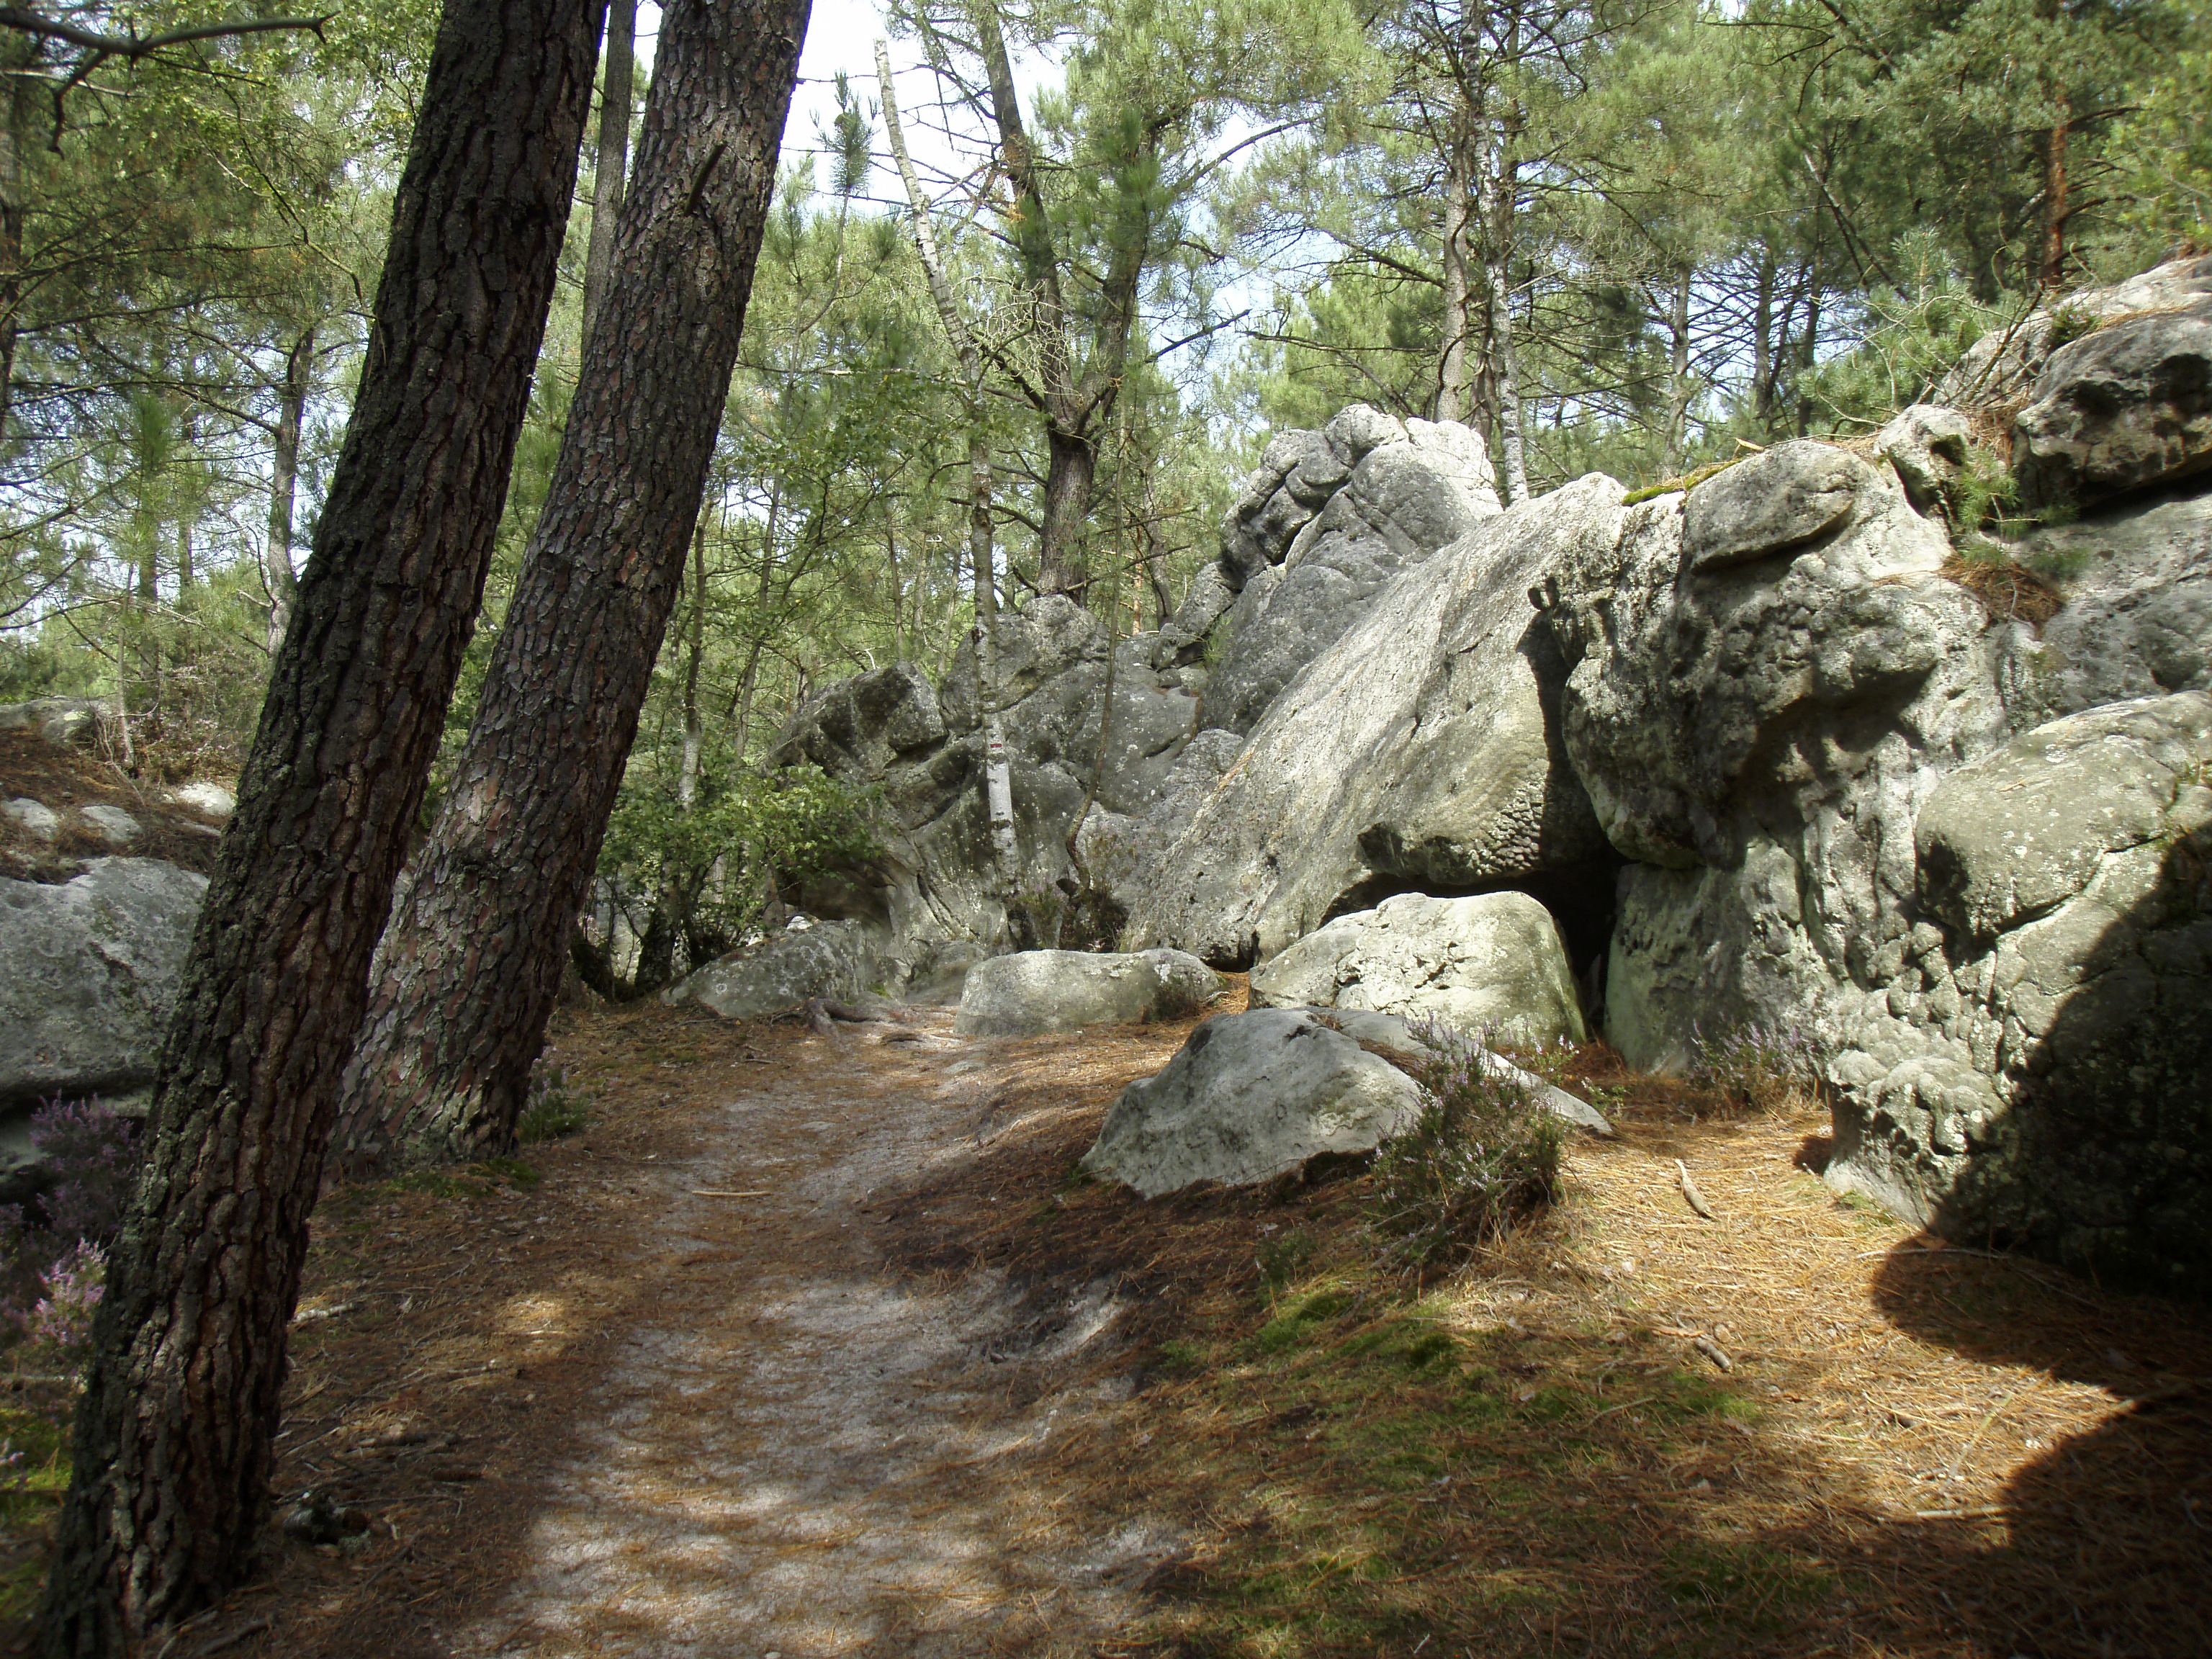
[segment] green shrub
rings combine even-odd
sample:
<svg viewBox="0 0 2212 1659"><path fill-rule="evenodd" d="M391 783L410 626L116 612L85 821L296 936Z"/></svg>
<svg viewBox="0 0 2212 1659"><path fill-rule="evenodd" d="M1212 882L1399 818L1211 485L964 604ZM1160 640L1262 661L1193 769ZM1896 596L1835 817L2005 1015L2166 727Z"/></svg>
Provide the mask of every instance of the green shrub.
<svg viewBox="0 0 2212 1659"><path fill-rule="evenodd" d="M1373 1226L1391 1240L1391 1253L1411 1266L1439 1266L1466 1258L1552 1201L1557 1196L1563 1133L1561 1121L1541 1107L1523 1085L1497 1065L1480 1042L1455 1030L1431 1025L1422 1035L1431 1054L1406 1066L1428 1097L1415 1123L1380 1148L1374 1168Z"/></svg>
<svg viewBox="0 0 2212 1659"><path fill-rule="evenodd" d="M591 1119L586 1102L569 1087L564 1067L541 1065L533 1070L526 1103L517 1121L518 1139L524 1144L538 1144L557 1139L586 1128Z"/></svg>

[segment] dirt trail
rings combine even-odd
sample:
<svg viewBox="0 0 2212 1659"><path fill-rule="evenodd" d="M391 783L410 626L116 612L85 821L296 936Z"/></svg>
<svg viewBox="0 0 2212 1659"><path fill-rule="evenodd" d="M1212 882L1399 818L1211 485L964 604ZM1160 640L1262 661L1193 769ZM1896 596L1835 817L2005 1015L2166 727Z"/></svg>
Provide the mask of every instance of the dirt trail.
<svg viewBox="0 0 2212 1659"><path fill-rule="evenodd" d="M518 1584L459 1644L460 1651L735 1653L831 1654L890 1647L911 1655L973 1653L1049 1603L1054 1644L1080 1650L1129 1613L1127 1597L1098 1576L1105 1562L1052 1547L1023 1490L1018 1467L1059 1420L1098 1407L1097 1395L1012 1404L1002 1349L1014 1337L1022 1305L989 1271L933 1286L908 1282L885 1260L868 1211L878 1192L902 1188L971 1144L998 1071L946 1034L944 1017L927 1045L848 1049L771 1088L742 1093L709 1121L710 1149L656 1176L684 1273L629 1336L629 1355L599 1389L605 1419L586 1428L580 1453L549 1476ZM1111 1323L1108 1307L1068 1332L1060 1352Z"/></svg>
<svg viewBox="0 0 2212 1659"><path fill-rule="evenodd" d="M1156 1200L1066 1179L1115 1092L1165 1063L1188 1024L1018 1042L956 1040L940 1012L917 1043L840 1041L653 1006L559 1017L554 1040L596 1103L590 1131L507 1165L334 1193L318 1212L276 1484L287 1503L312 1488L374 1523L357 1547L285 1542L270 1575L179 1635L167 1656L492 1659L492 1656L927 1656L1409 1653L1416 1631L1446 1652L2007 1657L2210 1652L2212 1332L2200 1309L2110 1296L2050 1269L1943 1245L1829 1194L1812 1173L1827 1144L1817 1112L1702 1123L1663 1082L1614 1090L1620 1140L1570 1146L1566 1202L1501 1253L1417 1297L1377 1267L1365 1176ZM1692 1170L1716 1219L1687 1207L1675 1160ZM1270 1290L1267 1261L1303 1261Z"/></svg>
<svg viewBox="0 0 2212 1659"><path fill-rule="evenodd" d="M927 1191L1042 1116L1094 1110L1129 1077L1158 1069L1182 1028L1022 1043L953 1037L949 1010L916 1016L923 1041L883 1043L866 1027L837 1042L653 1008L579 1021L567 1054L602 1100L601 1121L578 1142L527 1149L541 1187L356 1190L327 1204L303 1311L281 1492L318 1487L377 1522L359 1554L293 1546L270 1592L236 1598L205 1626L217 1632L275 1618L228 1650L242 1654L604 1655L1087 1654L1138 1608L1131 1583L1168 1550L1152 1530L1101 1528L1039 1475L1038 1459L1071 1425L1108 1427L1133 1410L1112 1286L1026 1291L988 1264L932 1268ZM1048 1077L1050 1108L1008 1102L1008 1079L1028 1071Z"/></svg>

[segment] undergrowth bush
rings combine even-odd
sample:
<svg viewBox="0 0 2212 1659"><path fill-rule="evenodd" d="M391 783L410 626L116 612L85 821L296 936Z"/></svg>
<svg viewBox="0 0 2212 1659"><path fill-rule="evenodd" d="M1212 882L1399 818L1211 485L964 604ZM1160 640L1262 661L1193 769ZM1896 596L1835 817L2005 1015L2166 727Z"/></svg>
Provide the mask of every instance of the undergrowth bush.
<svg viewBox="0 0 2212 1659"><path fill-rule="evenodd" d="M569 1082L564 1067L541 1061L533 1067L525 1105L517 1121L517 1137L523 1144L538 1144L557 1139L587 1127L591 1116L586 1103Z"/></svg>
<svg viewBox="0 0 2212 1659"><path fill-rule="evenodd" d="M1493 1061L1479 1039L1432 1024L1419 1034L1431 1052L1405 1066L1425 1092L1425 1104L1413 1125L1380 1148L1374 1168L1373 1226L1391 1239L1390 1254L1409 1266L1441 1267L1469 1256L1553 1201L1558 1194L1563 1124L1534 1099L1527 1086Z"/></svg>
<svg viewBox="0 0 2212 1659"><path fill-rule="evenodd" d="M1795 1025L1765 1026L1747 1022L1708 1036L1693 1024L1690 1071L1691 1082L1718 1099L1725 1110L1753 1112L1771 1110L1797 1102L1811 1102L1818 1097L1820 1075L1817 1049L1809 1034Z"/></svg>
<svg viewBox="0 0 2212 1659"><path fill-rule="evenodd" d="M79 1103L50 1102L31 1120L31 1140L52 1179L44 1191L24 1204L0 1206L0 1339L19 1345L13 1364L18 1370L69 1375L80 1371L88 1356L92 1314L100 1299L107 1249L114 1241L129 1204L142 1151L136 1124L94 1098Z"/></svg>

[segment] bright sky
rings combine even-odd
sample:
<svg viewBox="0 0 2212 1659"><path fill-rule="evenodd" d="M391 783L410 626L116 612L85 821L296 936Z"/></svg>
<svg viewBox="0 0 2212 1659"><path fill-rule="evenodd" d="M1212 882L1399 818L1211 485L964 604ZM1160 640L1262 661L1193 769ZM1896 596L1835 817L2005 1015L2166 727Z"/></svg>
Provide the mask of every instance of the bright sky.
<svg viewBox="0 0 2212 1659"><path fill-rule="evenodd" d="M893 39L875 0L815 0L800 64L800 79L783 139L786 161L821 149L817 128L826 130L836 112L833 79L841 69L848 74L864 109L872 108L876 98L875 41L886 40L896 77L902 125L925 190L935 198L943 186L933 181L955 165L951 148L925 125L926 108L938 92L913 40ZM1040 85L1058 78L1051 63L1036 54L1018 52L1014 68L1026 115ZM890 164L880 122L872 125L879 164L867 193L886 198L903 195ZM638 57L648 70L659 21L659 7L647 0L640 4ZM817 178L828 183L828 168L817 164Z"/></svg>

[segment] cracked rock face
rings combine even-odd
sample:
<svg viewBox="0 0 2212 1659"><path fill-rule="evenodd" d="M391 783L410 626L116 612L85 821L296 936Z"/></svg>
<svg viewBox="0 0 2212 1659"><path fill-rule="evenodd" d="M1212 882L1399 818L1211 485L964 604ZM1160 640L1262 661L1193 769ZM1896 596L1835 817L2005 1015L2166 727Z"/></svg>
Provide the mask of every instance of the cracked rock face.
<svg viewBox="0 0 2212 1659"><path fill-rule="evenodd" d="M2031 512L2064 503L2086 503L2212 468L2212 298L2191 314L2125 316L2053 352L2035 384L2035 399L2014 418L2014 468L2022 506Z"/></svg>
<svg viewBox="0 0 2212 1659"><path fill-rule="evenodd" d="M1317 927L1370 883L1402 890L1462 888L1580 866L1606 854L1605 842L1560 738L1557 705L1566 665L1529 604L1528 591L1585 541L1610 547L1620 517L1619 484L1591 477L1485 521L1418 568L1400 574L1273 702L1243 750L1162 860L1158 875L1131 912L1132 932L1147 942L1175 942L1221 967L1267 959Z"/></svg>
<svg viewBox="0 0 2212 1659"><path fill-rule="evenodd" d="M1352 405L1321 432L1285 434L1272 443L1224 525L1221 568L1237 596L1227 613L1227 648L1205 690L1208 725L1249 732L1289 683L1348 628L1362 610L1401 572L1424 564L1434 553L1499 510L1486 452L1480 436L1457 423L1401 422L1364 405Z"/></svg>
<svg viewBox="0 0 2212 1659"><path fill-rule="evenodd" d="M2086 1271L2186 1291L2212 1252L2212 693L2194 692L2110 705L2033 729L1942 782L1920 815L1921 871L1926 915L1906 966L1856 1009L1830 1074L1843 1088L1831 1181L1954 1234L2020 1243Z"/></svg>

